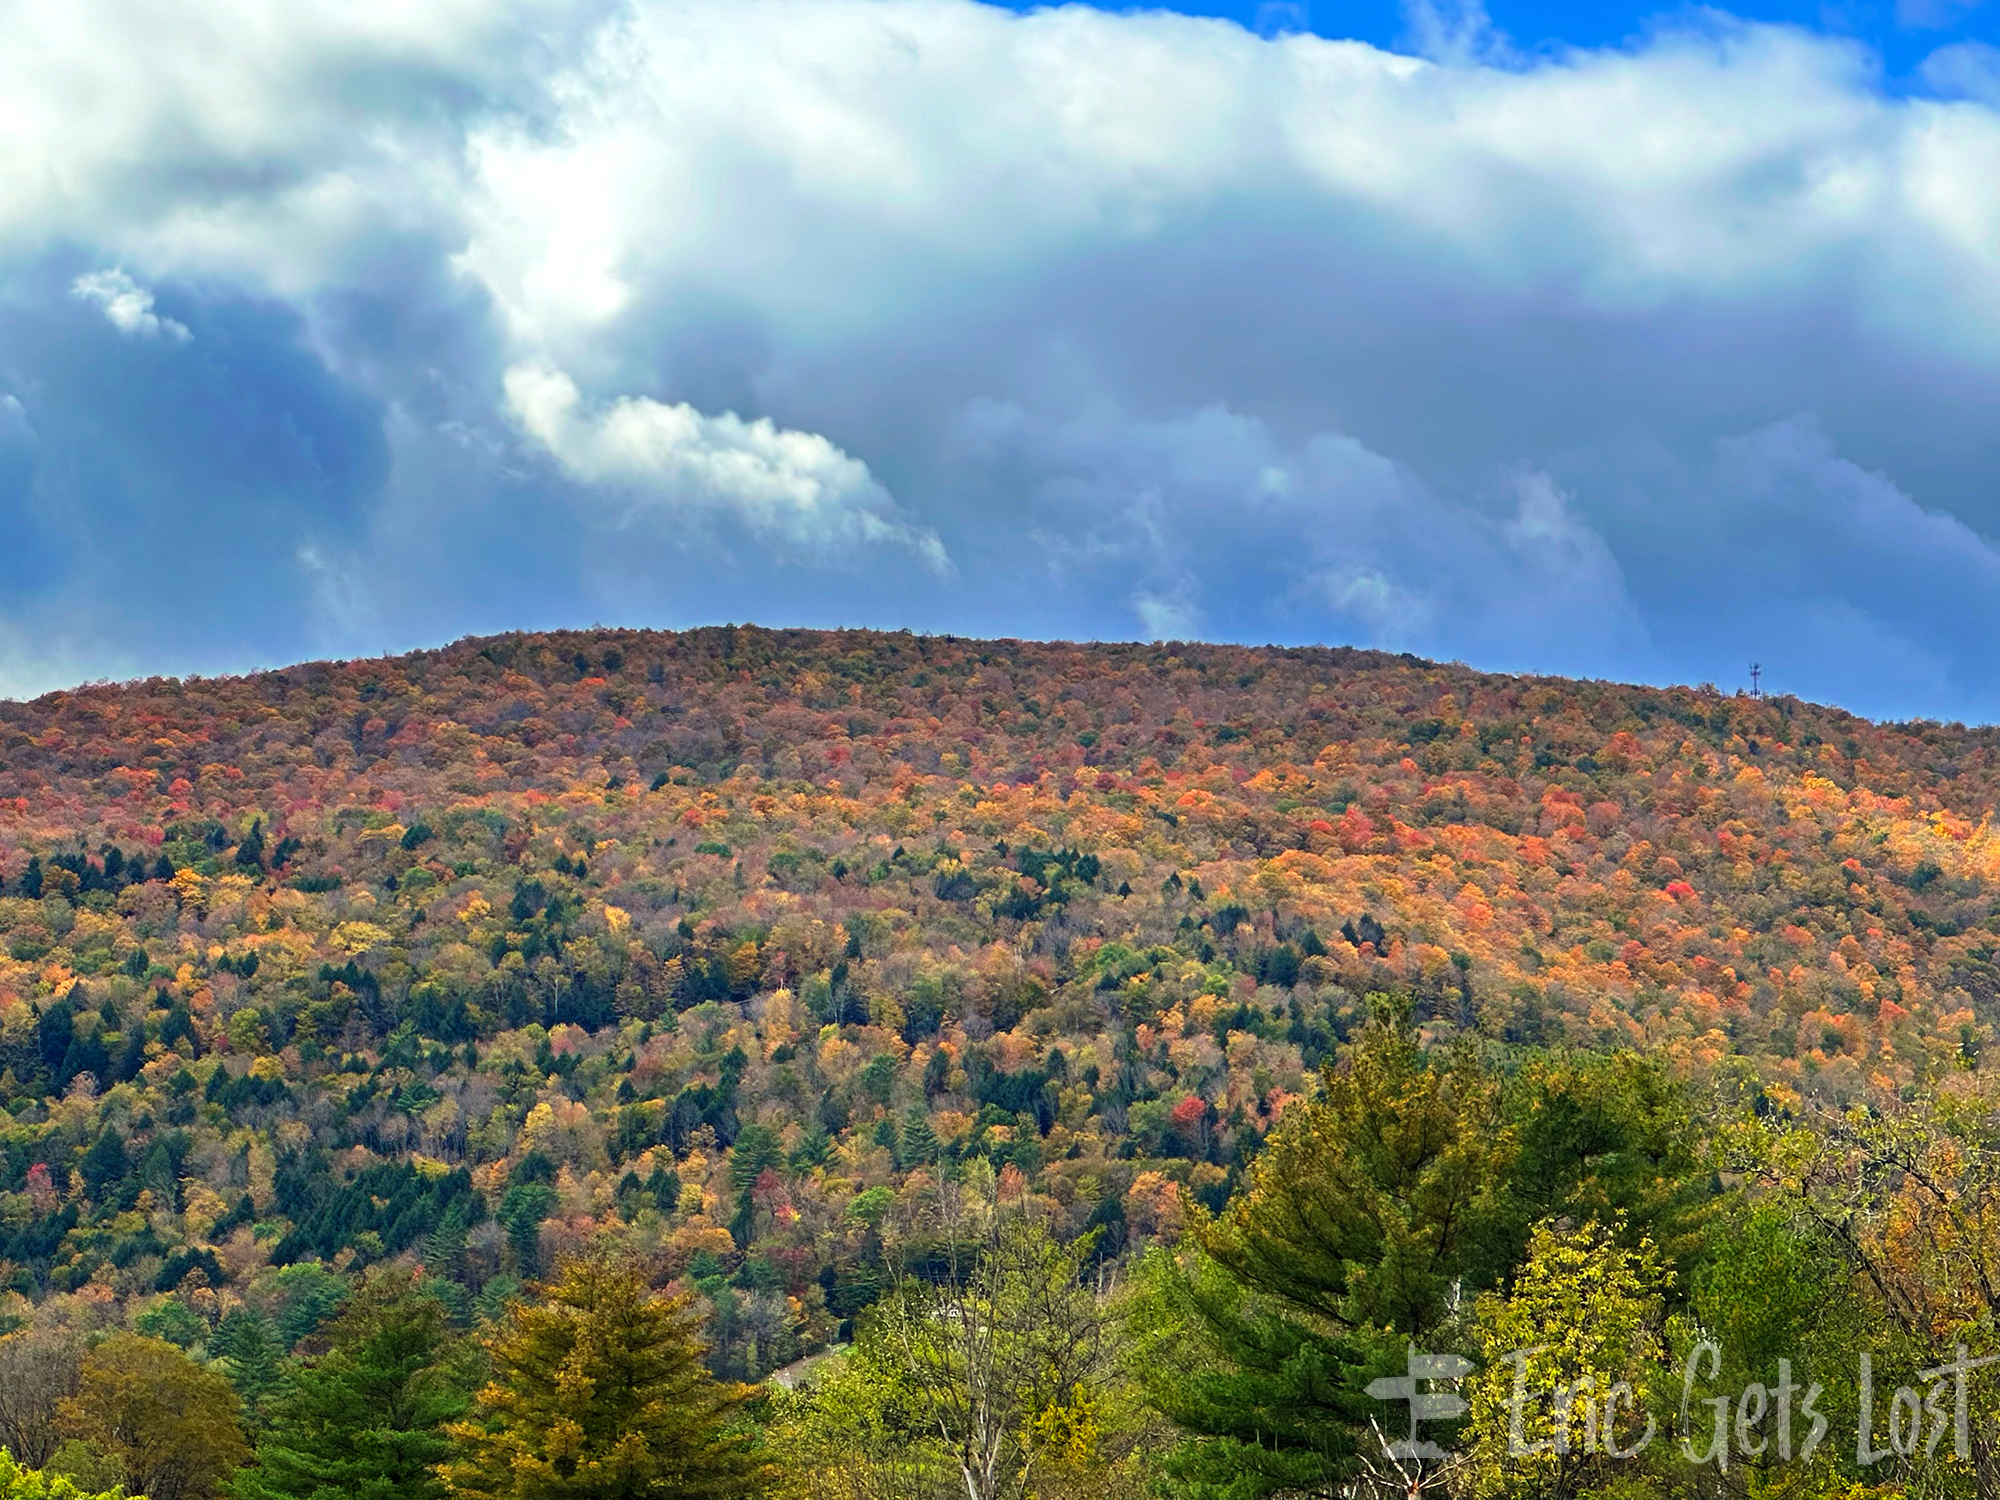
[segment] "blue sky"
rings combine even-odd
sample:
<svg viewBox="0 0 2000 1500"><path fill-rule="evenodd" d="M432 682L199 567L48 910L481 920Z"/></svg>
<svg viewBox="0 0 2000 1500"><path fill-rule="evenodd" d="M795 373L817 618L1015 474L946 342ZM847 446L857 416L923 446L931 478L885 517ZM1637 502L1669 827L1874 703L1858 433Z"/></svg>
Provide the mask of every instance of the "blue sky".
<svg viewBox="0 0 2000 1500"><path fill-rule="evenodd" d="M1944 39L2000 43L2000 7L1983 0L1770 0L1717 8L1743 20L1791 26L1855 40L1875 50L1891 85L1905 80ZM1640 42L1652 31L1686 21L1705 7L1633 3L1629 0L1603 0L1599 3L1564 3L1560 0L1494 0L1477 11L1490 31L1530 56L1570 48L1616 47ZM1425 19L1403 0L1190 0L1184 4L1149 7L1105 6L1111 10L1155 8L1223 18L1250 29L1266 32L1301 30L1328 37L1361 40L1383 48L1410 49L1422 45ZM1464 23L1467 7L1432 6L1433 14ZM1013 10L1032 10L1032 4L1011 4Z"/></svg>
<svg viewBox="0 0 2000 1500"><path fill-rule="evenodd" d="M2000 720L2000 48L2000 3L1912 0L1781 10L1242 4L1219 15L923 0L224 0L173 13L120 0L0 0L0 636L0 695L103 677L217 671L398 649L507 628L748 620L1009 635L1358 643L1512 670L1736 686L1760 659L1767 686L1885 715Z"/></svg>

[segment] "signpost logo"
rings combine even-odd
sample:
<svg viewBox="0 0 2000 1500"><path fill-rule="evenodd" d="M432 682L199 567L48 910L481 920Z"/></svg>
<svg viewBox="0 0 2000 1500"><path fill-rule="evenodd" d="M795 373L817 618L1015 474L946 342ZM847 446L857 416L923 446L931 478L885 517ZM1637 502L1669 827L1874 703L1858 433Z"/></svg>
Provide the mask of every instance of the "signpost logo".
<svg viewBox="0 0 2000 1500"><path fill-rule="evenodd" d="M1791 1360L1779 1360L1776 1386L1753 1382L1736 1395L1696 1393L1723 1369L1722 1348L1706 1338L1693 1345L1683 1367L1677 1427L1678 1449L1689 1464L1727 1470L1733 1460L1775 1455L1779 1461L1809 1461L1828 1433L1829 1421L1815 1406L1824 1388L1793 1382ZM1526 1372L1539 1347L1514 1351L1499 1363L1513 1371L1504 1404L1507 1420L1507 1456L1517 1459L1581 1451L1621 1460L1638 1457L1660 1433L1654 1417L1636 1404L1631 1386L1622 1380L1602 1390L1589 1372L1547 1390L1531 1389ZM1960 1344L1950 1361L1916 1372L1917 1386L1898 1386L1885 1399L1877 1390L1871 1353L1859 1353L1855 1389L1859 1402L1852 1462L1863 1470L1888 1458L1933 1460L1946 1452L1963 1462L1971 1457L1969 1377L2000 1362L2000 1355L1975 1358ZM1408 1435L1391 1439L1372 1421L1384 1455L1402 1476L1423 1475L1418 1487L1459 1463L1460 1457L1423 1435L1423 1424L1452 1421L1467 1414L1470 1403L1454 1390L1437 1388L1474 1373L1474 1362L1460 1355L1420 1353L1409 1345L1404 1374L1372 1380L1365 1392L1378 1401L1408 1405ZM1551 1436L1531 1441L1526 1436L1526 1415L1539 1407L1552 1415ZM1633 1441L1621 1447L1615 1439L1622 1404L1626 1420L1645 1420ZM1807 1427L1802 1444L1794 1450L1793 1425L1803 1422ZM1572 1432L1573 1417L1583 1425L1580 1441Z"/></svg>
<svg viewBox="0 0 2000 1500"><path fill-rule="evenodd" d="M1420 1438L1420 1425L1426 1421L1446 1421L1464 1415L1468 1408L1466 1400L1454 1392L1425 1390L1432 1382L1457 1380L1473 1371L1472 1361L1459 1355L1418 1354L1412 1344L1408 1350L1406 1375L1377 1378L1366 1387L1367 1395L1386 1402L1407 1402L1409 1406L1409 1437L1385 1442L1386 1456L1400 1462L1441 1463L1454 1457L1436 1443Z"/></svg>

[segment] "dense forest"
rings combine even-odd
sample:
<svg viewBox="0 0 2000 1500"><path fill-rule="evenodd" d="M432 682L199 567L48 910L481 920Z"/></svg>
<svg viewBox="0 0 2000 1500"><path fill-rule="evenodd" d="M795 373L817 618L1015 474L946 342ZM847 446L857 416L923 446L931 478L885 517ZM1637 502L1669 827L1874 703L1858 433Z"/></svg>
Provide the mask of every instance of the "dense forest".
<svg viewBox="0 0 2000 1500"><path fill-rule="evenodd" d="M2000 730L1872 722L1790 699L1516 677L1349 649L1051 644L737 628L504 636L396 658L308 665L246 677L93 685L0 710L0 1498L45 1500L127 1491L153 1500L788 1495L863 1500L1136 1495L2000 1495L2000 1377L1966 1372L2000 1345L2000 965ZM1451 1398L1412 1436L1426 1379Z"/></svg>

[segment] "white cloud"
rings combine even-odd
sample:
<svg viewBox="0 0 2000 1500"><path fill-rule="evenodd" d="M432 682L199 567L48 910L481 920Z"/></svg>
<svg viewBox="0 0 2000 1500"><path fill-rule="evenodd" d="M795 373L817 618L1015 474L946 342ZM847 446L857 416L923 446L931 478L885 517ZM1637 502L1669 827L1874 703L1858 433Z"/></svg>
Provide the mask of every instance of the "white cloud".
<svg viewBox="0 0 2000 1500"><path fill-rule="evenodd" d="M1132 600L1133 609L1146 638L1150 640L1191 640L1199 638L1199 612L1185 599L1164 598L1141 590Z"/></svg>
<svg viewBox="0 0 2000 1500"><path fill-rule="evenodd" d="M519 330L565 350L625 321L684 318L687 293L726 297L806 341L958 294L973 275L1022 275L1083 250L1188 235L1224 202L1239 235L1288 217L1339 247L1400 226L1503 284L1574 288L1599 307L1648 306L1669 295L1748 293L1795 276L1803 258L1841 247L1904 242L1962 283L2000 268L2000 245L1959 244L1949 222L1958 210L1909 174L1908 151L1923 142L1960 170L1952 199L1994 203L2000 188L1982 166L1996 142L1996 122L1882 100L1852 48L1772 28L1666 35L1642 52L1585 54L1523 70L1430 66L1360 46L1301 36L1266 42L1228 25L1163 15L1115 16L1073 7L1021 17L944 0L894 4L700 0L638 7L562 80L563 129L527 132L504 121L474 132L475 199L463 265L497 296ZM1473 24L1457 11L1441 38Z"/></svg>
<svg viewBox="0 0 2000 1500"><path fill-rule="evenodd" d="M1320 215L1417 228L1485 274L1580 286L1615 303L1756 285L1825 247L1899 243L1981 274L2000 264L2000 246L1925 242L1945 206L1907 173L1918 142L1963 168L1957 197L1990 204L2000 188L1984 170L2000 123L1881 96L1852 45L1707 17L1634 50L1580 53L1506 69L1470 65L1489 29L1479 4L1417 5L1418 29L1466 65L1446 67L1305 34L1263 39L1228 24L1157 12L1117 15L1071 6L1020 16L965 0L523 0L499 6L440 0L386 7L231 0L154 25L109 0L4 0L11 46L0 63L0 244L67 236L127 246L154 269L225 270L297 292L341 285L370 241L386 233L436 234L463 245L456 262L551 356L563 342L686 317L680 296L700 288L782 321L789 339L874 320L985 269L1018 275L1084 248L1182 235L1224 202L1238 233L1283 217L1317 228Z"/></svg>
<svg viewBox="0 0 2000 1500"><path fill-rule="evenodd" d="M316 543L307 542L299 547L294 560L309 589L315 612L311 631L317 640L329 642L351 642L364 633L380 613L370 597L366 579Z"/></svg>
<svg viewBox="0 0 2000 1500"><path fill-rule="evenodd" d="M1322 572L1317 579L1331 608L1360 625L1366 639L1384 644L1407 644L1428 631L1436 623L1433 602L1417 589L1404 586L1372 567L1342 564Z"/></svg>
<svg viewBox="0 0 2000 1500"><path fill-rule="evenodd" d="M1509 51L1506 41L1493 26L1483 0L1404 0L1403 8L1410 43L1420 55L1436 61L1459 64L1506 60Z"/></svg>
<svg viewBox="0 0 2000 1500"><path fill-rule="evenodd" d="M1461 65L1445 67L1308 34L1261 39L1230 24L1156 12L1114 15L1074 5L1020 16L965 0L529 0L496 6L441 0L378 8L309 0L275 13L259 0L223 0L199 24L135 22L114 0L0 0L10 36L26 39L0 59L0 245L68 237L118 245L156 271L227 272L300 296L344 285L383 235L414 234L459 247L453 263L502 309L527 354L573 369L628 358L625 342L674 331L720 300L765 324L781 354L963 297L971 277L999 275L1014 287L1080 253L1215 234L1263 235L1295 226L1343 257L1400 232L1503 290L1533 286L1601 310L1767 290L1829 254L1882 257L1887 274L1987 285L2000 265L2000 245L1960 233L1994 212L2000 119L1881 96L1854 46L1705 15L1636 49L1587 52L1505 68L1475 66L1491 30L1478 3L1416 5L1416 29ZM2000 337L1990 297L1973 310L1980 338Z"/></svg>
<svg viewBox="0 0 2000 1500"><path fill-rule="evenodd" d="M76 299L98 304L110 325L129 336L155 338L163 335L173 341L187 342L191 336L189 330L177 320L154 313L154 295L121 270L109 269L81 275L72 283L71 292Z"/></svg>
<svg viewBox="0 0 2000 1500"><path fill-rule="evenodd" d="M687 515L717 509L737 516L754 532L808 558L849 554L856 546L889 544L910 549L934 572L949 573L950 562L935 533L898 517L892 499L863 464L818 434L779 428L767 419L744 420L732 412L710 417L685 404L666 404L644 398L620 398L594 412L585 410L579 390L566 373L524 363L507 371L505 385L509 410L522 428L544 446L571 477L588 484L617 487L644 503Z"/></svg>
<svg viewBox="0 0 2000 1500"><path fill-rule="evenodd" d="M1941 46L1926 57L1919 70L1920 77L1930 89L1946 97L1980 101L1989 106L2000 106L2000 47L1973 41L1962 41Z"/></svg>
<svg viewBox="0 0 2000 1500"><path fill-rule="evenodd" d="M1259 36L1270 37L1309 31L1311 27L1310 0L1259 0L1252 23L1252 28Z"/></svg>

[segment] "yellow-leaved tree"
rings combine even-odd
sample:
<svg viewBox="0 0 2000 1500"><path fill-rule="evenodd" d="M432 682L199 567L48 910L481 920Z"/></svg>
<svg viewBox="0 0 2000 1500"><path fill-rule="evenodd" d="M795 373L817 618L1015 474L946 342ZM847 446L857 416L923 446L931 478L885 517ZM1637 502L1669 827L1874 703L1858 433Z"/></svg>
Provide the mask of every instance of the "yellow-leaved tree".
<svg viewBox="0 0 2000 1500"><path fill-rule="evenodd" d="M81 1487L65 1475L22 1467L4 1447L0 1447L0 1500L125 1500L125 1492L120 1488L96 1494Z"/></svg>
<svg viewBox="0 0 2000 1500"><path fill-rule="evenodd" d="M468 1419L446 1428L458 1452L437 1471L451 1500L739 1500L766 1487L765 1466L748 1436L731 1425L746 1392L715 1381L706 1369L692 1295L667 1296L653 1290L639 1265L595 1253L562 1261L554 1277L512 1307L505 1325L486 1343L494 1372Z"/></svg>
<svg viewBox="0 0 2000 1500"><path fill-rule="evenodd" d="M1522 1500L1585 1494L1648 1494L1648 1466L1670 1449L1658 1411L1664 1371L1662 1269L1650 1239L1629 1240L1593 1220L1569 1231L1544 1222L1533 1231L1525 1263L1508 1291L1479 1297L1474 1317L1480 1372L1471 1379L1467 1438L1473 1490L1479 1495Z"/></svg>

